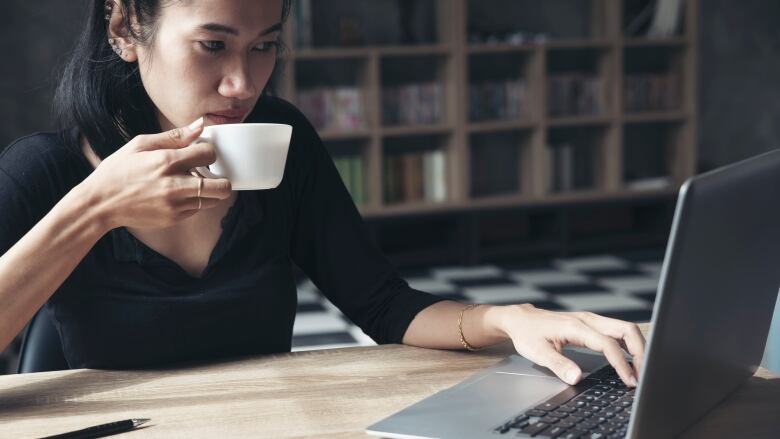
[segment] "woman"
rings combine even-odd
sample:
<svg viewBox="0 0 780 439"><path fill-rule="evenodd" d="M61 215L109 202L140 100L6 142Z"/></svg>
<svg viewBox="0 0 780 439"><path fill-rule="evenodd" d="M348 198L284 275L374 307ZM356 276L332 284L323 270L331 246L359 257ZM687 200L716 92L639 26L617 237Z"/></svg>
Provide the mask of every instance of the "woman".
<svg viewBox="0 0 780 439"><path fill-rule="evenodd" d="M525 305L469 307L409 288L372 242L324 146L307 120L290 104L264 94L277 62L280 32L289 10L289 0L103 0L93 3L89 21L56 92L55 113L62 129L56 134L39 133L17 140L0 155L0 345L5 347L43 304L56 323L70 367L122 368L228 356L289 351L296 304L292 262L298 264L331 301L378 343L399 343L438 349L473 349L511 339L518 352L573 385L582 377L579 367L559 353L564 344L582 345L603 352L628 386L636 385L645 343L636 325L587 313L555 313ZM199 179L190 169L215 162L214 146L206 143L191 145L205 125L261 121L292 124L294 128L284 178L274 190L233 192L228 180ZM623 348L633 356L634 368L624 359Z"/></svg>

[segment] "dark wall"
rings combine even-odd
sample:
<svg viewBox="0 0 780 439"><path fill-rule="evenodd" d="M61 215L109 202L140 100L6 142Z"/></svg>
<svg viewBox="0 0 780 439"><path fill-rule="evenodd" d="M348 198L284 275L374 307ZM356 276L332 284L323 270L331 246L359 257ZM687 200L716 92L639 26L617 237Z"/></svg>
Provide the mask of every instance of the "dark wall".
<svg viewBox="0 0 780 439"><path fill-rule="evenodd" d="M700 28L700 86L699 92L700 114L699 157L701 169L707 169L765 151L780 147L780 5L777 0L701 0ZM49 105L56 78L54 68L67 53L80 29L87 0L41 0L35 1L13 0L5 4L5 12L0 15L0 45L6 60L0 66L0 148L28 133L52 128L49 118Z"/></svg>
<svg viewBox="0 0 780 439"><path fill-rule="evenodd" d="M780 25L780 2L776 0L703 0L701 4L700 32L699 157L700 168L708 169L780 147Z"/></svg>
<svg viewBox="0 0 780 439"><path fill-rule="evenodd" d="M56 78L54 68L67 54L81 27L86 9L87 0L38 0L33 2L24 0L13 0L2 5L4 10L0 17L0 46L4 59L0 66L0 150L14 139L33 132L51 129L49 109Z"/></svg>

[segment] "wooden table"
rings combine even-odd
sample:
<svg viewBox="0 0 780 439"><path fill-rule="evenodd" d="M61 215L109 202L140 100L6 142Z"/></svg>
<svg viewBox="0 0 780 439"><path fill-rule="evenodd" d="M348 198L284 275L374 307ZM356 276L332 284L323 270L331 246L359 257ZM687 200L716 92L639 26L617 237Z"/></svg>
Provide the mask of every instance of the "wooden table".
<svg viewBox="0 0 780 439"><path fill-rule="evenodd" d="M55 434L122 419L147 417L152 419L151 425L118 436L129 438L223 438L246 437L296 438L300 437L341 438L366 438L365 427L423 398L457 383L482 368L493 364L514 351L508 343L478 352L443 351L393 345L302 352L258 357L206 365L149 371L103 371L86 369L21 375L0 376L0 437L24 438ZM685 434L685 438L724 437L757 438L780 438L780 379L762 369L745 385Z"/></svg>

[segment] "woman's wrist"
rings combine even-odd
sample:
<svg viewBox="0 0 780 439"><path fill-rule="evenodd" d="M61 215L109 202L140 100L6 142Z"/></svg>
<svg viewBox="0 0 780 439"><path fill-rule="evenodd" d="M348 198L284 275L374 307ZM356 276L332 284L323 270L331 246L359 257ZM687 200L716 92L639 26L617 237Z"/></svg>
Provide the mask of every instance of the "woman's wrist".
<svg viewBox="0 0 780 439"><path fill-rule="evenodd" d="M119 227L114 222L112 212L104 196L100 190L94 188L89 177L72 189L65 197L74 200L74 204L91 218L90 223L103 234L107 233L114 228Z"/></svg>
<svg viewBox="0 0 780 439"><path fill-rule="evenodd" d="M515 304L511 305L494 306L488 318L491 326L491 330L508 340L512 338L509 332L509 323L513 320L520 318L518 314L522 314L524 307L532 305L522 304Z"/></svg>
<svg viewBox="0 0 780 439"><path fill-rule="evenodd" d="M476 347L484 347L505 341L510 338L503 329L503 322L505 311L503 306L484 304L464 312L463 319L463 336L469 345Z"/></svg>

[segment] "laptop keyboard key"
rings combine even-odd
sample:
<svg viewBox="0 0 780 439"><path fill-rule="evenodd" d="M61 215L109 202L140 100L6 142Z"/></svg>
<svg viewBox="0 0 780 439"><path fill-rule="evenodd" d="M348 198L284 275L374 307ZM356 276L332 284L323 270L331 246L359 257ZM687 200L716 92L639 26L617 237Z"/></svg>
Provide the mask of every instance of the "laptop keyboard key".
<svg viewBox="0 0 780 439"><path fill-rule="evenodd" d="M529 422L527 417L520 417L516 419L511 423L510 427L516 429L520 429L525 428L528 424L529 426Z"/></svg>
<svg viewBox="0 0 780 439"><path fill-rule="evenodd" d="M551 425L541 422L537 422L527 426L521 430L522 433L534 436L538 434Z"/></svg>
<svg viewBox="0 0 780 439"><path fill-rule="evenodd" d="M558 405L550 402L546 402L534 408L537 410L545 411L547 412L552 411L558 408Z"/></svg>
<svg viewBox="0 0 780 439"><path fill-rule="evenodd" d="M533 409L534 410L529 410L525 412L525 415L532 417L542 417L547 415L547 412L545 411Z"/></svg>
<svg viewBox="0 0 780 439"><path fill-rule="evenodd" d="M580 423L579 423L577 427L584 430L590 430L596 428L599 424L600 423L593 420L587 420Z"/></svg>
<svg viewBox="0 0 780 439"><path fill-rule="evenodd" d="M557 426L552 426L552 427L545 430L541 432L538 436L539 437L552 438L557 438L563 434L566 430Z"/></svg>
<svg viewBox="0 0 780 439"><path fill-rule="evenodd" d="M560 421L555 425L562 428L567 429L574 427L576 424L576 422L571 421L567 419L567 420Z"/></svg>
<svg viewBox="0 0 780 439"><path fill-rule="evenodd" d="M547 416L539 419L539 422L543 422L549 424L554 424L558 422L559 420L559 418L551 416Z"/></svg>
<svg viewBox="0 0 780 439"><path fill-rule="evenodd" d="M500 434L504 434L508 432L510 430L510 426L508 423L496 428L496 431L500 433Z"/></svg>

